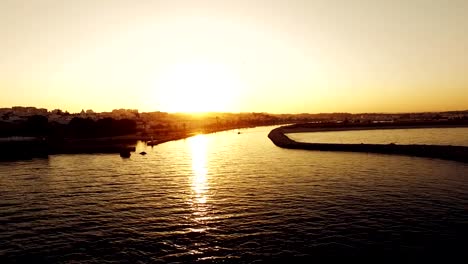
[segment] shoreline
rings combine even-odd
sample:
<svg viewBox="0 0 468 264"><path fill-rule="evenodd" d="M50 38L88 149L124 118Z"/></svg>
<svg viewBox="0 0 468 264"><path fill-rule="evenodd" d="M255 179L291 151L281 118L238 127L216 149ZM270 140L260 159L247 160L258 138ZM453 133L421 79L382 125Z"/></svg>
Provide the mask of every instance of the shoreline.
<svg viewBox="0 0 468 264"><path fill-rule="evenodd" d="M137 142L140 141L144 142L149 146L154 146L171 141L180 140L195 136L199 134L209 134L239 129L246 129L258 126L239 126L235 127L227 127L207 129L203 129L191 131L178 131L174 133L170 133L163 135L130 135L110 137L92 138L76 138L52 139L36 138L35 140L21 141L5 140L0 142L0 161L5 161L28 160L35 158L48 158L49 155L72 154L108 154L131 153L135 154ZM266 124L263 126L271 126L276 124Z"/></svg>
<svg viewBox="0 0 468 264"><path fill-rule="evenodd" d="M400 124L369 126L371 125L361 126L340 126L321 127L316 124L298 124L278 127L272 130L268 135L271 141L277 146L282 148L324 151L357 152L387 154L421 157L442 159L468 163L468 147L464 146L438 145L424 145L420 144L402 145L390 143L391 144L348 144L326 143L314 143L298 142L286 136L287 133L317 132L334 131L370 130L383 129L407 129L430 128L445 128L468 127L467 123L459 124L436 124L424 123L416 124Z"/></svg>

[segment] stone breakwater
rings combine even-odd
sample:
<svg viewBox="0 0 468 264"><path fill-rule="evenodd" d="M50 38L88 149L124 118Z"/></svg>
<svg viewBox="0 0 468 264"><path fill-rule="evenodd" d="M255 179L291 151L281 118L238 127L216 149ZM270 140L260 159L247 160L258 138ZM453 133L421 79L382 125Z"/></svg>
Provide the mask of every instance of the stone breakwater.
<svg viewBox="0 0 468 264"><path fill-rule="evenodd" d="M359 152L402 155L422 157L435 158L463 162L468 163L468 147L462 146L438 145L423 145L415 144L409 145L387 144L346 144L324 143L306 143L294 141L285 135L286 131L289 133L294 130L293 126L285 126L274 129L267 135L276 146L291 149L298 149L324 151L336 151ZM312 133L315 130L311 130Z"/></svg>

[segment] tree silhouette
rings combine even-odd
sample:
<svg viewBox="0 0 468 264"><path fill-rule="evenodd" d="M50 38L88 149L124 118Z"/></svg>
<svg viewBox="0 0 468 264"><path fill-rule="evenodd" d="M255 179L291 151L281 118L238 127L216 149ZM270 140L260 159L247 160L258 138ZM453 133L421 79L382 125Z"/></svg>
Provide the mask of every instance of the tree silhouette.
<svg viewBox="0 0 468 264"><path fill-rule="evenodd" d="M46 136L48 131L48 118L44 116L40 115L35 115L28 117L28 118L24 124L24 135L31 136Z"/></svg>

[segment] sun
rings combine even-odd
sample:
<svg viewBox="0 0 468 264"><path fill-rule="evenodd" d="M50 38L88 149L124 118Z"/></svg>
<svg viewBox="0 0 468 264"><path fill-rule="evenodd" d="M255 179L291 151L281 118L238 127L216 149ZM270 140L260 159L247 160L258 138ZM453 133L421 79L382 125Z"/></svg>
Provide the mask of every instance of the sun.
<svg viewBox="0 0 468 264"><path fill-rule="evenodd" d="M212 112L224 112L235 111L238 101L239 94L242 88L240 80L230 71L223 65L197 62L193 63L183 63L174 65L168 68L160 77L156 83L155 88L160 97L159 100L161 106L161 110L169 112L184 112L189 113Z"/></svg>

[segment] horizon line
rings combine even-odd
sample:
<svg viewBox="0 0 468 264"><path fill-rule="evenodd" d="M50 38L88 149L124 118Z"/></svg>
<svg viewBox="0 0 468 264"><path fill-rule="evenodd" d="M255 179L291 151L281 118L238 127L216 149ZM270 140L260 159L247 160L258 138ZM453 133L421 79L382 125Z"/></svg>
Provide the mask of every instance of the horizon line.
<svg viewBox="0 0 468 264"><path fill-rule="evenodd" d="M468 109L460 110L462 109L452 110L444 110L440 111L436 110L425 111L393 112L348 112L344 111L336 112L307 112L293 113L289 112L281 113L275 113L264 111L241 111L237 112L229 111L203 111L197 112L169 111L153 110L155 111L141 111L140 109L124 108L116 108L109 111L95 111L91 109L83 109L78 112L73 112L65 110L59 108L55 108L51 110L49 108L33 106L28 106L16 105L9 107L0 107L0 109L11 109L16 107L29 108L44 109L48 111L46 112L51 112L55 110L59 110L63 112L67 112L70 114L79 114L83 111L87 111L90 110L97 114L102 113L110 113L116 110L129 110L138 111L138 113L155 113L155 112L171 114L181 114L196 115L219 114L241 114L258 113L276 115L309 115L332 114L350 114L354 115L365 114L412 114L435 113L460 112L468 112Z"/></svg>

